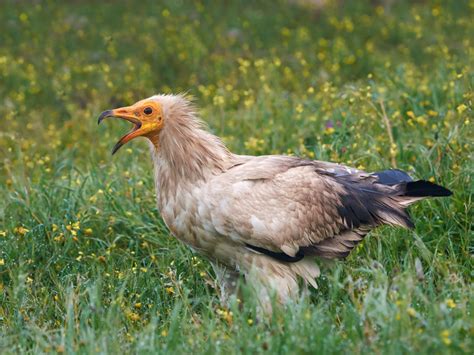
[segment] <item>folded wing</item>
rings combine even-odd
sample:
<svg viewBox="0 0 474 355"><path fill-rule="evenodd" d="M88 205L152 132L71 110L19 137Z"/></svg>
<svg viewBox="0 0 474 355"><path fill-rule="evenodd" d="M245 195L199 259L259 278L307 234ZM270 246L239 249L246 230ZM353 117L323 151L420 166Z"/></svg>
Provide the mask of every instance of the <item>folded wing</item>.
<svg viewBox="0 0 474 355"><path fill-rule="evenodd" d="M326 258L334 258L345 257L360 242L370 229L382 224L389 224L412 228L412 224L403 204L403 189L411 180L408 175L400 171L385 172L372 174L335 164L283 156L262 156L260 157L247 157L226 172L211 180L207 191L210 203L211 218L214 228L223 236L244 244L255 252L264 253L282 261L295 262L307 255L314 255Z"/></svg>

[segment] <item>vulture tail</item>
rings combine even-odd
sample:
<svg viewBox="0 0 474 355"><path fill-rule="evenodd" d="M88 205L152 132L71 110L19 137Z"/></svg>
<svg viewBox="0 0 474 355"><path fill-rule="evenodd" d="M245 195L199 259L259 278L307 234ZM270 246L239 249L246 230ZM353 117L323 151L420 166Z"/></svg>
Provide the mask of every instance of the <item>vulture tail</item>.
<svg viewBox="0 0 474 355"><path fill-rule="evenodd" d="M451 191L441 186L425 180L414 181L407 173L397 169L391 169L374 173L373 175L377 176L378 180L377 182L381 184L396 187L397 193L400 198L400 202L403 206L407 206L414 202L415 202L424 198L433 197L443 197L452 195Z"/></svg>
<svg viewBox="0 0 474 355"><path fill-rule="evenodd" d="M402 206L406 207L415 202L425 198L434 197L444 197L451 196L452 192L444 187L425 180L419 180L417 181L409 182L400 184L400 188L399 201Z"/></svg>
<svg viewBox="0 0 474 355"><path fill-rule="evenodd" d="M441 186L428 181L422 180L410 182L406 184L405 190L403 196L412 197L443 197L452 195L451 191Z"/></svg>

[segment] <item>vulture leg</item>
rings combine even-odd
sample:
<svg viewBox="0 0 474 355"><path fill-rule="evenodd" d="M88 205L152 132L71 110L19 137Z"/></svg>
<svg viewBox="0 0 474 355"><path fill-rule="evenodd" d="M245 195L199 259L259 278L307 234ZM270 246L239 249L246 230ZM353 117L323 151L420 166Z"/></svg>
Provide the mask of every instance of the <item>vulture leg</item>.
<svg viewBox="0 0 474 355"><path fill-rule="evenodd" d="M300 293L300 289L297 279L299 275L291 266L297 264L292 264L281 262L276 262L271 257L264 255L254 255L250 260L246 260L251 263L244 268L245 278L246 284L250 286L255 295L255 299L259 301L259 308L258 313L270 315L272 312L272 299L275 298L276 303L287 304L297 300Z"/></svg>
<svg viewBox="0 0 474 355"><path fill-rule="evenodd" d="M237 289L239 278L239 273L236 271L214 262L210 262L216 275L215 285L215 289L219 292L219 299L221 304L228 306L232 296L237 296Z"/></svg>

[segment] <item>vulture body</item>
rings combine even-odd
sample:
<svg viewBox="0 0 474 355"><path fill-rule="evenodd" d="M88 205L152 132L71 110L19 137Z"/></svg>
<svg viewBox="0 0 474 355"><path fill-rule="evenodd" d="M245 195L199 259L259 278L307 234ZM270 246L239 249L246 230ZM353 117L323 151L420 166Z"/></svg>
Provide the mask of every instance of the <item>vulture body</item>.
<svg viewBox="0 0 474 355"><path fill-rule="evenodd" d="M117 143L114 152L129 140L141 135L149 138L154 168L158 208L164 221L173 235L210 260L216 272L223 301L233 292L240 273L256 289L264 307L273 292L282 303L295 298L299 292L298 278L315 287L319 270L315 258L331 259L346 257L371 229L385 224L410 228L414 226L405 208L424 197L448 196L452 193L445 188L424 180L414 181L405 173L399 170L388 170L376 173L369 173L334 163L315 161L288 156L242 156L231 153L218 138L207 131L196 115L194 107L186 97L179 95L157 95L128 107L106 111L99 117L99 122L110 116L122 118L134 123L134 129Z"/></svg>

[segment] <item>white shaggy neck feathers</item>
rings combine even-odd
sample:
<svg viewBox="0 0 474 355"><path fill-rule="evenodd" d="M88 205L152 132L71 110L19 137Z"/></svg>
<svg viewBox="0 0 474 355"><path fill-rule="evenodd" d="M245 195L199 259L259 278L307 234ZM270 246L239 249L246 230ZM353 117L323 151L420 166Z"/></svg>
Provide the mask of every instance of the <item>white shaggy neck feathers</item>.
<svg viewBox="0 0 474 355"><path fill-rule="evenodd" d="M184 183L195 183L201 180L205 180L211 176L223 172L231 163L233 155L227 149L219 138L206 131L204 123L198 118L193 105L188 99L181 95L158 95L151 98L161 104L163 112L164 121L163 128L159 133L157 143L150 145L155 168L155 181L159 196L173 194L178 185Z"/></svg>

